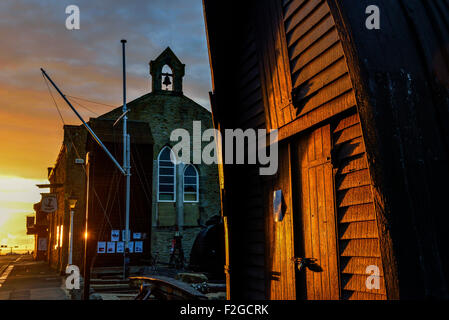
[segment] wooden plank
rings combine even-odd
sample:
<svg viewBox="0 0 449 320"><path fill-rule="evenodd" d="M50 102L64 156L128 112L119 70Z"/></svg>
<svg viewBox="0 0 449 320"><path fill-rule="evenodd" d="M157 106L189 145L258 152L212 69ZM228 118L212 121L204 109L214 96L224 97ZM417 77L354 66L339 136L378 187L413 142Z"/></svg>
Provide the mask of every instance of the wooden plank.
<svg viewBox="0 0 449 320"><path fill-rule="evenodd" d="M257 57L254 49L254 52L250 52L250 55L248 55L248 59L247 60L238 70L238 75L240 78L245 76L248 72L253 69L257 69L258 65Z"/></svg>
<svg viewBox="0 0 449 320"><path fill-rule="evenodd" d="M299 24L293 24L296 22L293 20L287 20L285 24L286 33L289 33L291 31L296 34L295 38L299 39L305 35L308 32L325 17L329 14L329 9L326 3L324 2L309 16Z"/></svg>
<svg viewBox="0 0 449 320"><path fill-rule="evenodd" d="M377 239L357 239L353 240L344 240L340 242L340 255L344 257L380 257L380 253Z"/></svg>
<svg viewBox="0 0 449 320"><path fill-rule="evenodd" d="M288 19L293 13L297 11L300 6L306 1L309 1L307 0L293 0L291 1L283 4L284 14L284 19Z"/></svg>
<svg viewBox="0 0 449 320"><path fill-rule="evenodd" d="M311 204L310 219L311 234L312 246L312 251L310 257L314 258L319 262L321 262L320 246L319 231L318 216L317 211L318 207L317 194L317 180L316 173L317 167L312 167L314 168L309 169L309 179L310 193L309 195ZM321 283L321 276L319 273L306 269L306 273L311 273L313 278L313 287L309 288L313 290L311 299L316 300L322 300L321 290L322 292Z"/></svg>
<svg viewBox="0 0 449 320"><path fill-rule="evenodd" d="M264 267L265 265L265 259L264 255L259 255L251 253L247 255L247 261L248 265L256 266L260 267ZM260 233L263 234L263 233L264 232Z"/></svg>
<svg viewBox="0 0 449 320"><path fill-rule="evenodd" d="M386 295L369 293L365 292L345 291L343 291L342 295L342 299L347 300L386 300Z"/></svg>
<svg viewBox="0 0 449 320"><path fill-rule="evenodd" d="M357 124L361 122L360 121L358 113L357 112L340 120L338 122L335 127L333 131L333 133L336 133L347 128Z"/></svg>
<svg viewBox="0 0 449 320"><path fill-rule="evenodd" d="M337 43L331 47L318 56L307 64L297 64L292 67L292 82L294 83L294 87L300 86L305 82L318 74L345 56L344 55L341 44ZM346 62L344 62L345 66L345 72L347 72Z"/></svg>
<svg viewBox="0 0 449 320"><path fill-rule="evenodd" d="M246 265L243 272L245 276L249 279L265 280L265 272L264 268L258 267L251 267ZM263 281L252 281L255 283L259 283L263 284Z"/></svg>
<svg viewBox="0 0 449 320"><path fill-rule="evenodd" d="M287 203L288 209L286 218L284 218L286 222L286 246L287 244L286 256L285 258L287 259L285 263L287 270L286 278L288 279L289 283L286 287L287 291L286 299L293 300L297 299L296 294L296 267L295 263L291 260L295 255L295 236L294 232L293 209L293 196L292 175L293 177L292 168L292 150L291 143L289 143L286 157L287 161L288 171L286 176L284 180L286 184L285 188L287 191Z"/></svg>
<svg viewBox="0 0 449 320"><path fill-rule="evenodd" d="M322 270L318 272L316 268L308 268L304 270L307 289L307 300L339 299L339 285L336 241L334 203L333 196L332 167L328 159L331 150L330 125L316 129L297 142L297 160L302 168L299 186L301 201L301 215L304 241L304 257L316 259L316 265Z"/></svg>
<svg viewBox="0 0 449 320"><path fill-rule="evenodd" d="M307 19L306 18L310 17L312 12L321 4L322 4L322 0L309 0L301 9L296 11L293 15L289 16L288 11L284 18L285 24L285 29L287 34L291 34L291 41L295 41L295 40L300 38L302 34L303 34L317 22L313 23L313 20L308 21L303 21ZM329 8L326 6L324 6L324 14L329 14ZM308 22L304 24L303 22ZM300 30L305 29L307 30Z"/></svg>
<svg viewBox="0 0 449 320"><path fill-rule="evenodd" d="M265 125L265 116L264 114L260 114L246 121L242 124L242 129L255 128L260 127L264 127Z"/></svg>
<svg viewBox="0 0 449 320"><path fill-rule="evenodd" d="M340 59L335 63L329 66L329 68L321 71L314 77L302 83L294 82L294 88L301 87L300 95L302 99L307 99L318 93L316 92L330 84L336 80L340 78L347 73L346 65L344 60Z"/></svg>
<svg viewBox="0 0 449 320"><path fill-rule="evenodd" d="M257 49L254 38L253 30L245 30L247 31L243 32L251 35L252 36L247 39L250 41L249 45L245 48L246 44L241 43L239 47L242 54L240 55L239 56L239 65L241 66L247 64L248 60L250 60L255 53Z"/></svg>
<svg viewBox="0 0 449 320"><path fill-rule="evenodd" d="M338 192L338 199L337 203L338 207L344 207L368 203L372 203L373 199L372 200L371 186L364 186L360 187L354 188Z"/></svg>
<svg viewBox="0 0 449 320"><path fill-rule="evenodd" d="M376 221L365 221L361 222L355 222L344 224L339 226L340 239L344 240L355 239L377 239L378 235L377 229L377 225Z"/></svg>
<svg viewBox="0 0 449 320"><path fill-rule="evenodd" d="M238 88L239 90L245 88L245 86L246 86L253 81L258 78L259 74L259 70L257 69L251 69L246 75L238 80Z"/></svg>
<svg viewBox="0 0 449 320"><path fill-rule="evenodd" d="M246 86L241 88L238 93L238 101L240 101L244 100L247 96L256 91L260 91L259 92L261 96L261 87L259 78L257 77L248 82Z"/></svg>
<svg viewBox="0 0 449 320"><path fill-rule="evenodd" d="M340 162L337 173L341 175L361 170L368 168L364 152L358 156L350 159L344 159L344 160Z"/></svg>
<svg viewBox="0 0 449 320"><path fill-rule="evenodd" d="M324 35L333 28L335 28L335 26L332 18L333 17L329 16L326 18L312 29L299 41L295 42L291 41L291 37L287 36L287 41L289 49L290 60L303 52Z"/></svg>
<svg viewBox="0 0 449 320"><path fill-rule="evenodd" d="M342 144L349 141L362 136L362 130L360 124L356 124L356 125L349 127L338 132L334 134L334 146L335 144L338 149L338 145Z"/></svg>
<svg viewBox="0 0 449 320"><path fill-rule="evenodd" d="M264 249L264 244L262 243L253 243L248 246L250 250L251 253L256 254L264 254L265 250Z"/></svg>
<svg viewBox="0 0 449 320"><path fill-rule="evenodd" d="M306 135L298 144L297 150L298 152L298 160L301 161L298 166L304 168L301 172L300 190L301 202L301 207L300 218L302 221L302 232L304 247L304 255L306 255L313 252L312 247L311 224L310 225L311 207L310 198L309 194L311 193L309 182L309 170L307 166L307 158L308 156L306 151L308 138ZM305 271L306 288L313 288L313 273ZM311 290L307 290L307 297L313 298L315 296Z"/></svg>
<svg viewBox="0 0 449 320"><path fill-rule="evenodd" d="M241 115L241 118L239 122L238 123L242 124L249 120L258 116L260 116L264 117L264 112L261 100L259 103L257 103L249 109L244 111Z"/></svg>
<svg viewBox="0 0 449 320"><path fill-rule="evenodd" d="M273 37L275 48L274 56L277 64L278 79L279 85L279 92L277 93L278 101L278 109L283 109L287 105L291 105L291 73L289 67L289 61L287 51L286 37L283 20L282 19L282 9L279 1L269 1L269 10L274 21L273 28ZM293 117L292 109L288 108L288 112L285 113L284 118L284 123L288 123L292 121Z"/></svg>
<svg viewBox="0 0 449 320"><path fill-rule="evenodd" d="M379 289L368 289L366 285L366 282L368 275L343 275L342 278L342 289L347 291L351 291L364 292L378 294L384 294L387 292L385 291L384 278L380 277L379 282L380 284Z"/></svg>
<svg viewBox="0 0 449 320"><path fill-rule="evenodd" d="M297 102L294 106L297 108L300 116L313 110L334 99L352 89L352 83L350 78L347 73L346 75L342 77L321 89L315 95L311 97L307 97Z"/></svg>
<svg viewBox="0 0 449 320"><path fill-rule="evenodd" d="M241 109L245 110L253 106L257 103L261 101L261 97L260 92L256 90L249 95L242 101L239 102L240 106Z"/></svg>
<svg viewBox="0 0 449 320"><path fill-rule="evenodd" d="M321 38L309 47L304 51L295 51L297 52L290 51L290 60L291 70L295 71L299 70L319 56L324 52L333 46L339 43L339 37L336 29L333 28Z"/></svg>
<svg viewBox="0 0 449 320"><path fill-rule="evenodd" d="M260 7L257 15L258 21L258 26L262 32L258 34L258 41L260 49L258 51L260 54L261 66L261 73L263 76L263 80L262 85L264 89L268 109L271 115L271 119L276 119L276 123L272 121L271 128L278 128L286 123L279 109L279 94L278 67L276 59L276 54L274 51L276 47L275 41L273 37L273 15L268 12L266 5ZM266 0L264 4L269 3ZM268 20L271 23L267 23Z"/></svg>
<svg viewBox="0 0 449 320"><path fill-rule="evenodd" d="M259 278L253 279L250 277L248 277L248 288L249 290L259 292L264 294L265 292L265 287L264 282L263 280Z"/></svg>
<svg viewBox="0 0 449 320"><path fill-rule="evenodd" d="M340 160L344 160L342 159L353 157L365 153L365 148L364 143L362 137L358 137L360 138L357 138L347 142L341 146L342 147L338 149L337 155L337 159Z"/></svg>
<svg viewBox="0 0 449 320"><path fill-rule="evenodd" d="M356 103L355 97L353 91L348 91L348 92L325 104L316 109L309 112L295 119L294 121L279 129L278 136L279 142L291 136L303 131L344 111L355 107Z"/></svg>
<svg viewBox="0 0 449 320"><path fill-rule="evenodd" d="M333 184L333 170L331 162L328 162L323 165L324 169L324 177L323 181L324 185L326 220L323 221L323 227L326 227L327 231L328 260L329 259L328 265L329 295L327 299L334 300L338 300L340 292L339 280L338 251L337 246L336 225L335 200ZM326 138L324 144L325 153L324 155L325 159L330 153L331 147L330 130L330 126L326 126Z"/></svg>
<svg viewBox="0 0 449 320"><path fill-rule="evenodd" d="M361 170L341 175L338 175L336 181L336 188L339 192L340 191L352 188L370 185L371 184L370 177L368 169L363 169L365 170Z"/></svg>
<svg viewBox="0 0 449 320"><path fill-rule="evenodd" d="M366 271L369 266L377 266L380 272L379 276L383 276L382 262L380 258L366 257L343 257L341 260L341 272L344 274L350 274L367 275Z"/></svg>
<svg viewBox="0 0 449 320"><path fill-rule="evenodd" d="M360 221L364 221L375 220L376 218L374 206L371 202L370 204L356 205L343 208L339 208L339 223L347 223Z"/></svg>
<svg viewBox="0 0 449 320"><path fill-rule="evenodd" d="M332 274L329 265L332 257L329 257L328 242L329 233L328 232L328 219L326 207L326 198L324 182L325 178L324 167L322 165L316 168L316 179L317 215L317 220L318 232L315 237L319 240L319 250L321 259L316 262L322 268L322 272L320 272L321 288L320 292L321 294L321 299L326 300L330 300L331 296L330 278L336 275Z"/></svg>
<svg viewBox="0 0 449 320"><path fill-rule="evenodd" d="M258 230L254 231L250 230L245 234L247 235L246 238L248 241L248 242L255 243L263 243L264 241L264 234Z"/></svg>
<svg viewBox="0 0 449 320"><path fill-rule="evenodd" d="M262 219L254 219L249 222L251 223L248 223L247 230L250 231L255 231L259 232L263 231L264 227ZM257 252L255 252L253 253L261 254L258 250Z"/></svg>

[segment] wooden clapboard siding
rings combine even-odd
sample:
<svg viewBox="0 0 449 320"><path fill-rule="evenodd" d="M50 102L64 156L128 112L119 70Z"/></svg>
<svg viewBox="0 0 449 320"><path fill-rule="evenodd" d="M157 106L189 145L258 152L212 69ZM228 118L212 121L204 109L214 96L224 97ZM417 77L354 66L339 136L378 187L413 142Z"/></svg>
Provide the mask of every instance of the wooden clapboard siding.
<svg viewBox="0 0 449 320"><path fill-rule="evenodd" d="M285 45L285 34L282 17L282 9L280 1L265 0L255 1L255 11L257 31L257 42L262 90L266 113L267 124L270 129L276 129L283 125L292 121L295 116L291 107L291 83L287 48Z"/></svg>
<svg viewBox="0 0 449 320"><path fill-rule="evenodd" d="M234 255L239 257L238 261L231 262L234 270L233 274L240 273L240 282L244 281L244 286L242 282L239 292L235 296L246 299L266 299L265 237L263 190L257 165L236 169L235 174L242 180L232 187L236 190L232 201L238 205L233 215L238 221L236 222L238 231L234 231L232 235L234 245L232 248ZM255 40L255 30L251 21L247 20L237 40L237 50L243 54L238 54L236 81L236 90L235 95L237 99L230 108L229 112L234 113L232 128L265 128L265 116L261 88L259 65Z"/></svg>
<svg viewBox="0 0 449 320"><path fill-rule="evenodd" d="M284 68L290 72L290 76L286 80L286 86L292 90L291 103L282 107L290 109L290 118L283 117L286 111L279 112L279 106L275 105L276 99L267 102L274 104L269 107L272 113L276 113L280 139L284 139L296 133L331 117L356 105L352 82L349 73L342 45L332 16L326 0L293 0L282 4L282 22L280 28L286 35L279 39L285 47L285 51L288 67ZM274 80L265 75L265 86L270 89ZM280 57L278 65L284 62ZM276 97L276 91L272 94Z"/></svg>
<svg viewBox="0 0 449 320"><path fill-rule="evenodd" d="M293 260L294 256L293 211L292 207L291 154L290 144L281 144L279 152L279 163L278 174L266 182L264 195L266 206L265 222L266 226L266 246L267 250L266 263L268 269L267 280L267 288L268 298L274 300L291 300L296 298L295 273L295 265ZM273 218L273 192L281 189L284 202L284 217L282 221L275 222Z"/></svg>
<svg viewBox="0 0 449 320"><path fill-rule="evenodd" d="M312 259L315 267L304 267L301 271L303 298L314 300L326 299L324 300L339 299L339 290L338 253L337 244L334 191L333 184L333 176L331 160L331 138L330 125L325 125L299 138L296 144L295 162L297 167L295 180L296 184L295 192L297 199L296 203L297 245L296 251L298 256L303 258Z"/></svg>
<svg viewBox="0 0 449 320"><path fill-rule="evenodd" d="M338 233L340 252L340 267L342 298L354 300L373 299L386 299L385 282L383 275L383 268L380 250L378 227L374 205L370 174L368 169L361 125L358 114L355 110L351 114L340 117L334 125L332 136L333 140L335 177L335 187L337 199ZM366 285L367 276L366 268L372 265L378 266L380 272L379 277L380 289L368 289Z"/></svg>

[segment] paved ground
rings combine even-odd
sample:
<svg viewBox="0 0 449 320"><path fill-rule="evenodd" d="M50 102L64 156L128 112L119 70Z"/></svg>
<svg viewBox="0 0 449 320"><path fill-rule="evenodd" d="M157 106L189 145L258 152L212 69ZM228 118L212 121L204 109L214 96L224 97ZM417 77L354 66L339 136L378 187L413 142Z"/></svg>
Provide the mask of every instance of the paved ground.
<svg viewBox="0 0 449 320"><path fill-rule="evenodd" d="M31 255L8 257L0 256L0 300L66 300L68 298L63 288L64 278L51 269L46 262L38 261L33 261Z"/></svg>

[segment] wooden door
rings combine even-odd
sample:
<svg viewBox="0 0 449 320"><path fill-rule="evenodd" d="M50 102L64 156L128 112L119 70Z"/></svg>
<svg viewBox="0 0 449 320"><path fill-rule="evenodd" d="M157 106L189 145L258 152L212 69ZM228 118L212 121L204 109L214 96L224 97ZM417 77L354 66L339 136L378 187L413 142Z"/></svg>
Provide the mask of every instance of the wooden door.
<svg viewBox="0 0 449 320"><path fill-rule="evenodd" d="M296 199L294 218L296 223L295 252L296 258L302 258L305 263L300 270L296 269L298 282L297 287L297 297L312 300L338 300L340 295L339 282L339 275L336 224L333 168L331 161L331 136L330 125L325 125L307 134L303 134L293 145L293 165L296 169L294 180Z"/></svg>

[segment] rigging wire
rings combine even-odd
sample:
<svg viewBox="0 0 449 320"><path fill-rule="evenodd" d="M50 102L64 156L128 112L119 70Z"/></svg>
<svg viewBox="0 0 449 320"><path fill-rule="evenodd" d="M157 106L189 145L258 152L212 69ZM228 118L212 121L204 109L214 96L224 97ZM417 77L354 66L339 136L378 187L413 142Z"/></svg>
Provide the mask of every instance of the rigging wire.
<svg viewBox="0 0 449 320"><path fill-rule="evenodd" d="M93 103L98 105L109 106L107 107L117 108L117 106L115 106L99 102L98 102L91 100L90 100L83 98L67 95L66 96L66 97L70 97L70 98L84 101Z"/></svg>
<svg viewBox="0 0 449 320"><path fill-rule="evenodd" d="M85 106L78 102L74 99L71 99L67 98L73 103L74 103L84 109L96 115L97 116L99 116L99 114ZM68 97L67 95L66 97Z"/></svg>
<svg viewBox="0 0 449 320"><path fill-rule="evenodd" d="M60 117L63 124L64 125L66 125L59 107L55 99L48 83L47 79L42 75L43 78L47 86L48 90ZM96 191L94 187L93 188L93 192L97 199L103 212L103 214L107 219L108 222L112 230L112 225L108 216ZM72 145L73 146L78 158L81 158L80 154L75 144L74 143L70 132L68 132L68 136ZM84 172L87 178L87 173L84 163L82 166Z"/></svg>

